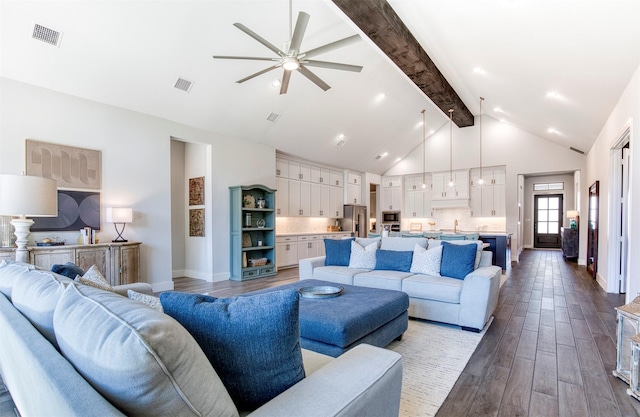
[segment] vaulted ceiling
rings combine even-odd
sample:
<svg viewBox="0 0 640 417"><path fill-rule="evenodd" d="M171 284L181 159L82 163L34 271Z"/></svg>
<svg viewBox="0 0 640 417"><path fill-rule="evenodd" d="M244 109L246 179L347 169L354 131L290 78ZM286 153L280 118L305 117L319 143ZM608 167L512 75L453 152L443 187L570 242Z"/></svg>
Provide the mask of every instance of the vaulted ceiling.
<svg viewBox="0 0 640 417"><path fill-rule="evenodd" d="M283 75L279 68L240 84L234 82L269 66L263 61L214 60L211 55L273 56L272 52L232 25L238 21L281 49L289 38L289 16L287 0L133 1L37 1L3 0L0 4L0 76L181 123L227 136L271 145L282 151L318 162L382 174L422 142L421 110L426 108L428 128L436 130L446 124L448 116L424 94L428 83L418 83L379 49L379 41L391 40L392 32L378 32L378 43L373 32L361 29L339 8L354 2L321 0L293 0L293 20L300 10L311 15L301 50L308 50L356 34L363 36L360 42L320 55L316 59L364 66L361 73L313 67L312 71L331 87L325 92L297 72L292 75L288 93L282 96L272 82ZM478 97L486 97L484 113L564 146L588 151L640 61L640 3L636 0L484 0L390 0L374 2L391 9L422 49L414 56L428 56L450 87L443 96L458 95L460 125L470 124L470 116L479 114ZM31 33L34 22L63 33L59 48L33 39ZM178 77L194 82L188 93L173 87ZM430 64L416 63L418 75L423 65L432 76ZM408 58L401 47L396 56ZM275 122L267 119L271 114L279 116Z"/></svg>

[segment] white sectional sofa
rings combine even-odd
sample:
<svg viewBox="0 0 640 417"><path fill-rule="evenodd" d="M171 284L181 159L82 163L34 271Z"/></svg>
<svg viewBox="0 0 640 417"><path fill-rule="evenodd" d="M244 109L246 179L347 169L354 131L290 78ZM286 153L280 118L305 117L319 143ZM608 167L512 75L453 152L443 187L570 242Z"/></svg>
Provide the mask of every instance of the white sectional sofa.
<svg viewBox="0 0 640 417"><path fill-rule="evenodd" d="M473 244L477 246L477 251L474 269L462 279L441 276L371 268L354 268L347 266L325 265L326 256L304 259L299 262L300 279L317 279L335 283L405 291L410 296L409 316L461 326L463 329L477 332L483 329L493 313L497 304L501 274L501 268L492 264L492 252L482 250L482 241L463 240L446 242L452 244ZM442 245L442 241L433 239L394 237L385 237L370 239L359 238L355 240L364 247L379 239L379 250L404 252L413 251L416 244L429 249Z"/></svg>

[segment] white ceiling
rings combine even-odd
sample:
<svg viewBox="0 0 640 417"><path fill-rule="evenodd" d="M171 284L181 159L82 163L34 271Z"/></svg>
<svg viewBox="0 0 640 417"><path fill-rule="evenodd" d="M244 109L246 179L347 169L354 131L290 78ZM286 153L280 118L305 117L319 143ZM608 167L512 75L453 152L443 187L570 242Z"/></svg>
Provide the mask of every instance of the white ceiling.
<svg viewBox="0 0 640 417"><path fill-rule="evenodd" d="M363 41L315 58L365 66L361 74L320 68L311 69L333 88L324 92L299 74L293 74L288 94L281 96L271 82L282 74L280 69L237 85L237 80L269 66L268 62L213 60L212 55L272 56L270 51L232 25L239 21L280 48L289 39L288 4L287 0L133 1L47 1L1 0L0 76L167 119L228 136L269 144L286 153L327 164L376 173L383 173L422 142L421 109L427 109L427 126L438 130L448 119L364 35ZM640 61L640 0L448 0L388 0L473 114L479 114L479 96L485 97L484 113L562 145L588 151ZM321 0L293 0L294 20L300 9L312 15L301 49L308 50L360 32L331 1ZM31 39L33 22L64 32L59 48ZM173 87L178 76L195 82L189 94ZM265 120L271 112L281 115L276 124ZM345 146L335 147L338 134L345 134ZM557 91L559 99L547 97L547 91ZM390 155L378 161L374 157L385 152Z"/></svg>

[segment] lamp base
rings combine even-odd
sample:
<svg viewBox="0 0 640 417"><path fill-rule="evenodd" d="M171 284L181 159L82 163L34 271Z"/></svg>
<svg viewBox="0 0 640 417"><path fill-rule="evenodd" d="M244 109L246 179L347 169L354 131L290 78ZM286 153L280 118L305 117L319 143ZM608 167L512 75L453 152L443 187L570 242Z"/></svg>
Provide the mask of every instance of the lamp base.
<svg viewBox="0 0 640 417"><path fill-rule="evenodd" d="M116 239L112 240L112 242L117 243L121 243L128 242L128 240L124 239Z"/></svg>
<svg viewBox="0 0 640 417"><path fill-rule="evenodd" d="M122 232L123 234L126 224L127 223L114 223L114 226L116 231L118 235L112 242L120 243L127 242L129 241L127 240L122 237ZM118 224L122 224L122 230L119 231L118 228Z"/></svg>
<svg viewBox="0 0 640 417"><path fill-rule="evenodd" d="M11 224L14 226L15 232L14 232L17 238L16 241L17 248L16 251L16 261L20 262L29 263L29 251L27 250L28 238L30 232L30 228L34 222L32 219L23 218L11 219Z"/></svg>

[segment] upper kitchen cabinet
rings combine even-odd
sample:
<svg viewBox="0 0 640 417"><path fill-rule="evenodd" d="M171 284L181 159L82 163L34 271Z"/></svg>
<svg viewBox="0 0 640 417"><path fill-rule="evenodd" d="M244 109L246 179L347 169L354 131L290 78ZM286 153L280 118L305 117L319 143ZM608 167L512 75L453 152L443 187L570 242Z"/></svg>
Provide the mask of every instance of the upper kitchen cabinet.
<svg viewBox="0 0 640 417"><path fill-rule="evenodd" d="M471 170L471 216L476 217L506 217L506 169L503 165L502 167L495 167L483 168L481 173L479 168L475 168ZM482 177L482 183L478 180Z"/></svg>
<svg viewBox="0 0 640 417"><path fill-rule="evenodd" d="M362 176L363 175L349 172L348 171L347 176L346 203L347 204L362 204Z"/></svg>
<svg viewBox="0 0 640 417"><path fill-rule="evenodd" d="M458 170L456 171L437 172L432 174L433 192L432 196L433 200L469 199L469 170ZM453 185L449 186L451 181L453 181Z"/></svg>
<svg viewBox="0 0 640 417"><path fill-rule="evenodd" d="M405 201L403 218L419 218L432 217L431 202L431 183L432 177L430 173L428 174L422 174L405 176L404 180L405 188Z"/></svg>
<svg viewBox="0 0 640 417"><path fill-rule="evenodd" d="M381 184L381 204L380 211L402 211L403 190L402 185L402 176L388 176L386 177L382 177Z"/></svg>

